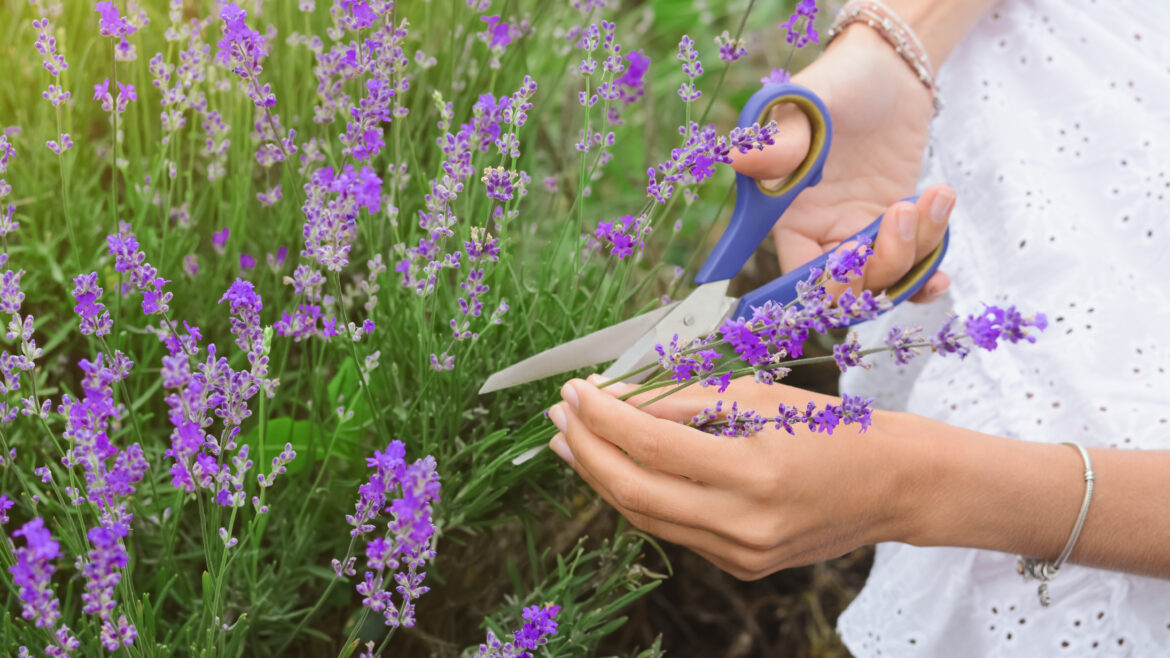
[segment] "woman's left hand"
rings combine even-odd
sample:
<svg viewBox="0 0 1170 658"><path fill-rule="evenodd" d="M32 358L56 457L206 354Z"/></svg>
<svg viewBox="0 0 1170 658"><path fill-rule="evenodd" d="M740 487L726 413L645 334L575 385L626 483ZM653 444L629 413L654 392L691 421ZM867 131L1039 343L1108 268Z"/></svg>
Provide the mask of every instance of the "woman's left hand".
<svg viewBox="0 0 1170 658"><path fill-rule="evenodd" d="M915 486L889 465L897 457L905 435L895 429L917 417L874 410L872 427L860 434L856 425L838 427L832 435L818 434L801 425L794 436L771 428L747 438L721 438L681 424L722 398L726 409L734 400L740 407L772 416L779 402L804 407L810 399L820 406L836 399L779 384L764 386L745 378L735 381L723 395L697 386L672 395L641 410L634 405L656 393L624 402L616 397L633 388L619 383L602 389L582 380L570 380L561 391L564 401L550 409L550 417L560 430L549 445L634 526L664 539L688 547L739 579L757 579L779 570L838 556L859 546L900 537L904 494Z"/></svg>

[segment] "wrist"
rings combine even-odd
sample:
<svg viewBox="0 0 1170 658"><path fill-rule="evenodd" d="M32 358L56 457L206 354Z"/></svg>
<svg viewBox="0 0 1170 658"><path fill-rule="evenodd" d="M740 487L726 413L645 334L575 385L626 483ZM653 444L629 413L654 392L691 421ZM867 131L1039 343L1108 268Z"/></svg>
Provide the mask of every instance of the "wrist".
<svg viewBox="0 0 1170 658"><path fill-rule="evenodd" d="M922 114L925 122L934 114L933 95L914 69L895 49L892 45L875 30L864 23L857 22L845 26L832 42L826 52L842 58L865 71L865 76L880 87L897 90L900 98L905 100L914 115Z"/></svg>
<svg viewBox="0 0 1170 658"><path fill-rule="evenodd" d="M1083 466L1077 452L1065 446L1003 438L951 426L911 414L903 414L899 459L894 462L899 491L894 500L893 540L920 546L960 546L1035 556L1042 559L1054 559L1065 544L1083 496Z"/></svg>
<svg viewBox="0 0 1170 658"><path fill-rule="evenodd" d="M897 542L926 546L936 534L934 516L930 513L931 499L940 489L940 483L946 480L945 468L947 463L939 441L931 440L925 418L904 412L875 412L873 429L880 429L875 447L881 460L873 462L883 466L876 470L880 475L875 499L882 510L868 543Z"/></svg>
<svg viewBox="0 0 1170 658"><path fill-rule="evenodd" d="M970 29L989 9L998 0L964 0L959 2L934 0L883 0L884 4L894 11L910 27L921 42L934 66L936 73L957 44Z"/></svg>

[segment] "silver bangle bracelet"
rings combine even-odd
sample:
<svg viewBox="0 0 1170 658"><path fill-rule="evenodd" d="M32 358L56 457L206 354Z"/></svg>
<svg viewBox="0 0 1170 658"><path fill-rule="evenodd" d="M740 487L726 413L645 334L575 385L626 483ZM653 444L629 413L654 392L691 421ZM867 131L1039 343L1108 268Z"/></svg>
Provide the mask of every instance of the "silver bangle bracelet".
<svg viewBox="0 0 1170 658"><path fill-rule="evenodd" d="M1051 601L1048 589L1048 582L1057 576L1061 567L1072 552L1082 531L1090 505L1094 486L1094 474L1089 453L1077 442L1062 442L1062 444L1074 447L1079 453L1084 463L1085 493L1074 528L1064 548L1055 561L1046 561L1020 556L1017 563L1017 570L1023 577L1025 582L1035 579L1039 580L1038 594L1041 605L1047 607Z"/></svg>

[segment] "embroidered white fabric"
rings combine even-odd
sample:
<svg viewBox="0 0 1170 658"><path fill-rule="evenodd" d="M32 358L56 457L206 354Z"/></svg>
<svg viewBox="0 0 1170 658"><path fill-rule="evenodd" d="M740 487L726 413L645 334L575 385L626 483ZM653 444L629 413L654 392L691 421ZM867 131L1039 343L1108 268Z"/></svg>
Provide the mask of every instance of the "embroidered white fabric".
<svg viewBox="0 0 1170 658"><path fill-rule="evenodd" d="M1044 311L1051 324L1035 344L1005 345L991 353L976 351L963 361L926 354L905 367L877 354L871 370L854 369L842 376L842 391L876 397L876 406L906 410L979 431L1026 440L1133 449L1170 449L1170 202L1170 4L1162 0L1005 0L981 21L941 69L939 82L946 105L934 122L921 183L946 182L958 190L949 251L942 266L954 280L945 298L927 306L904 305L860 330L863 345L879 344L891 325L920 325L930 333L953 311L964 316L982 309L982 303L1014 304L1024 312ZM1016 555L960 548L921 548L900 544L882 544L866 587L839 620L838 631L855 656L1170 656L1170 582L1067 564L1050 584L1052 606L1040 608L1035 581L1025 584L1016 571ZM1070 530L1077 510L1036 509L1036 515L1067 514Z"/></svg>

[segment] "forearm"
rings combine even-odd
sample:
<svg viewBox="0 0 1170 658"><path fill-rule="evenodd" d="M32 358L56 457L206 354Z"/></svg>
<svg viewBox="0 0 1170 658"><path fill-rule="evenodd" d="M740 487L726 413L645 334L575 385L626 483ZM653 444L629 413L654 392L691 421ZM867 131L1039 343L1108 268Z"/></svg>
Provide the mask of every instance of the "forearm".
<svg viewBox="0 0 1170 658"><path fill-rule="evenodd" d="M908 414L899 414L896 422L901 428L894 452L901 513L891 535L899 541L924 546L967 546L1052 560L1059 554L1070 536L1085 493L1084 465L1077 451L1069 446L1006 439L951 426ZM1138 451L1090 448L1096 483L1085 525L1068 561L1098 567L1170 578L1170 483L1170 451Z"/></svg>

